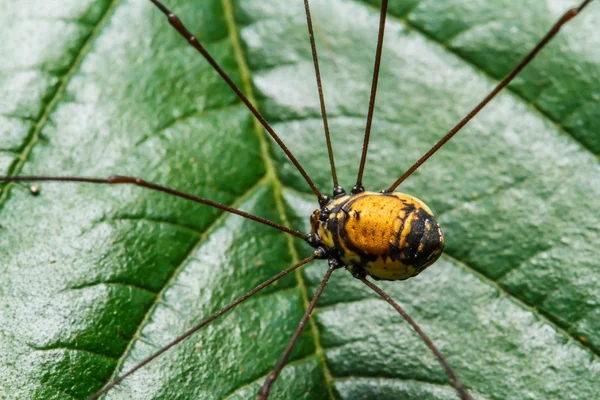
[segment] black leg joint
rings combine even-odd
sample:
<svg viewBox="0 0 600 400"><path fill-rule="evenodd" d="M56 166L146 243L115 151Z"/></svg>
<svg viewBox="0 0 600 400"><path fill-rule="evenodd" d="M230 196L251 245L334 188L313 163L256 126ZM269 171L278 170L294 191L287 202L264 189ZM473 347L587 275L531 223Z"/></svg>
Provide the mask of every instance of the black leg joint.
<svg viewBox="0 0 600 400"><path fill-rule="evenodd" d="M364 187L360 182L356 182L358 183L352 188L351 193L353 195L355 195L364 192Z"/></svg>
<svg viewBox="0 0 600 400"><path fill-rule="evenodd" d="M346 193L346 192L342 187L338 185L339 186L335 186L333 192L333 197L335 198L339 196L347 194Z"/></svg>
<svg viewBox="0 0 600 400"><path fill-rule="evenodd" d="M324 195L322 195L319 199L319 204L322 209L324 207L329 203L330 199L328 196Z"/></svg>
<svg viewBox="0 0 600 400"><path fill-rule="evenodd" d="M313 255L316 259L324 259L328 257L329 256L329 252L325 247L321 246L319 246L314 250Z"/></svg>
<svg viewBox="0 0 600 400"><path fill-rule="evenodd" d="M366 277L367 275L365 269L362 267L357 265L353 265L348 267L349 272L351 273L354 278L361 279Z"/></svg>
<svg viewBox="0 0 600 400"><path fill-rule="evenodd" d="M313 247L317 247L320 241L318 235L315 233L310 233L305 235L305 239L307 243Z"/></svg>
<svg viewBox="0 0 600 400"><path fill-rule="evenodd" d="M337 269L341 268L345 266L337 256L333 256L328 259L328 263L329 267L333 269Z"/></svg>
<svg viewBox="0 0 600 400"><path fill-rule="evenodd" d="M320 221L325 222L329 217L331 213L331 210L325 207L321 210L319 217Z"/></svg>

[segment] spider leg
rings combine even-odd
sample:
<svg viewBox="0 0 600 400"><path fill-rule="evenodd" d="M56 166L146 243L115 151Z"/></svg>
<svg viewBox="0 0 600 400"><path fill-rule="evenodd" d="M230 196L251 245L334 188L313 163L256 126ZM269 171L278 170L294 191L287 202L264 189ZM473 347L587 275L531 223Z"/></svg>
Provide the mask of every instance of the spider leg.
<svg viewBox="0 0 600 400"><path fill-rule="evenodd" d="M376 97L382 54L386 20L388 4L388 0L382 0L380 15L378 39L374 67L369 105L362 151L362 153L357 178L357 183L353 188L351 193L356 194L364 191L362 183L367 154L375 105Z"/></svg>
<svg viewBox="0 0 600 400"><path fill-rule="evenodd" d="M585 0L577 7L567 10L538 43L508 75L468 114L455 126L438 142L389 187L385 192L392 192L446 143L456 134L474 117L504 88L526 67L547 44L557 35L561 28L579 14L593 0Z"/></svg>
<svg viewBox="0 0 600 400"><path fill-rule="evenodd" d="M338 181L335 164L331 141L326 109L321 78L316 45L315 41L311 14L309 0L304 0L305 10L307 22L307 26L309 33L309 37L311 46L316 78L319 97L326 141L328 152L333 183L333 195L336 196L344 193L344 190L339 186Z"/></svg>
<svg viewBox="0 0 600 400"><path fill-rule="evenodd" d="M285 365L289 356L301 333L316 305L318 300L323 292L325 287L329 280L333 272L343 266L337 262L332 262L330 259L329 267L322 281L306 311L289 343L272 372L267 377L262 387L257 395L257 400L266 400L269 396L270 391L272 386L278 377L281 371Z"/></svg>
<svg viewBox="0 0 600 400"><path fill-rule="evenodd" d="M199 41L185 26L182 21L161 2L158 0L150 0L167 18L172 27L182 36L187 40L189 44L197 50L209 63L231 88L276 142L303 177L317 197L321 201L325 198L316 187L304 169L274 130L252 103L233 81L204 47Z"/></svg>
<svg viewBox="0 0 600 400"><path fill-rule="evenodd" d="M107 178L71 177L27 176L18 176L12 177L4 176L0 176L0 182L39 182L44 181L101 184L113 185L122 184L133 185L183 198L231 213L241 216L247 219L253 220L281 231L306 240L306 235L298 231L286 227L266 219L207 199L164 186L145 181L140 178L125 176L111 176ZM33 195L39 193L39 187L35 192L32 191Z"/></svg>
<svg viewBox="0 0 600 400"><path fill-rule="evenodd" d="M413 329L425 343L427 346L434 354L452 382L455 389L461 400L473 400L472 396L468 393L459 379L442 354L432 341L423 331L420 327L401 306L397 303L386 293L380 288L369 280L363 275L354 276L375 292L396 309L396 310Z"/></svg>

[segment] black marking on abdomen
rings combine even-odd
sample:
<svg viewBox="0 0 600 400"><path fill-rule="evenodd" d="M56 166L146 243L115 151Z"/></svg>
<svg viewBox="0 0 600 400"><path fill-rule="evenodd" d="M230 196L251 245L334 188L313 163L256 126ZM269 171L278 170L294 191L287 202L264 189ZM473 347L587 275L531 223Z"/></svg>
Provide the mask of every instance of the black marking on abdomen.
<svg viewBox="0 0 600 400"><path fill-rule="evenodd" d="M407 221L416 211L416 207L412 204L407 204L403 201L404 206L403 210L405 215L402 221L402 223L396 235L394 243L390 245L390 250L389 255L391 259L395 261L399 261L401 256L400 249L400 243L401 237Z"/></svg>
<svg viewBox="0 0 600 400"><path fill-rule="evenodd" d="M423 269L430 264L431 254L440 248L442 244L439 230L436 222L433 216L421 208L417 211L417 217L412 222L411 229L406 238L406 245L400 253L400 261L407 265L411 265L419 269ZM419 246L423 243L423 248L419 251ZM430 229L427 229L427 222L429 222Z"/></svg>

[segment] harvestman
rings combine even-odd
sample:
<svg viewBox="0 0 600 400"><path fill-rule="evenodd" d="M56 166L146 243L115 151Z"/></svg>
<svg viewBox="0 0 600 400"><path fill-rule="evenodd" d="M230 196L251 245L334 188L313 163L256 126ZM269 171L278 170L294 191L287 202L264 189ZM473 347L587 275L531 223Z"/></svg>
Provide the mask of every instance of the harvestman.
<svg viewBox="0 0 600 400"><path fill-rule="evenodd" d="M583 10L592 0L584 0L580 6L566 11L536 46L477 106L388 188L379 193L365 192L362 182L372 124L383 44L388 0L382 1L373 77L361 159L356 184L348 195L338 183L328 124L309 4L309 0L304 0L308 28L333 183L333 194L331 198L321 193L303 168L266 120L201 44L172 12L158 0L149 0L167 17L170 24L210 63L267 131L297 169L317 198L319 206L311 218L312 231L306 234L234 208L170 188L129 176L111 176L107 178L33 176L0 177L0 182L39 182L44 181L134 185L194 201L256 221L306 241L315 248L312 255L269 279L207 318L113 381L91 396L90 400L96 399L165 352L272 283L300 267L316 259L328 259L329 267L293 336L276 366L266 379L257 396L258 400L268 398L272 386L286 362L299 336L332 274L337 269L345 267L357 278L395 308L416 332L434 354L450 379L459 397L464 400L472 398L438 349L412 318L389 296L367 278L394 280L406 279L416 275L435 262L442 252L444 242L443 235L427 206L411 196L393 192L397 187L458 132L518 74L559 31L561 27ZM366 226L373 232L388 234L390 242L373 242L369 236L353 228ZM390 212L396 218L388 224ZM32 186L32 194L39 190L36 186Z"/></svg>

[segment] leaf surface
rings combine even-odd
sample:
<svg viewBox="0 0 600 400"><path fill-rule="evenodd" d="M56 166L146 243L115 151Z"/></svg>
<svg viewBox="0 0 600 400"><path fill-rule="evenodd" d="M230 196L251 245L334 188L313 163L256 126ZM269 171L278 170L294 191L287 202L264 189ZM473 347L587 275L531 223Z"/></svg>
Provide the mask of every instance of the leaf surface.
<svg viewBox="0 0 600 400"><path fill-rule="evenodd" d="M599 117L600 69L600 5L593 2L500 97L399 188L428 202L448 237L445 257L414 280L381 284L425 329L477 399L600 399L600 217ZM148 1L71 0L61 1L2 2L0 57L0 173L87 176L134 175L233 206L299 229L308 229L308 216L318 206L304 181L230 90ZM0 185L0 398L83 399L211 313L309 253L308 247L270 228L185 201L136 188L43 183L40 196L32 197L26 185ZM371 190L384 189L476 104L574 1L543 2L391 1L376 110L364 184ZM394 311L344 271L337 271L274 389L273 398L290 399L450 399L457 398L438 362ZM172 1L167 2L259 107L322 190L329 193L331 182L302 2L238 0ZM131 377L106 397L112 399L252 399L263 379L279 358L326 269L319 261L279 281ZM312 7L340 183L348 189L354 184L366 116L378 22L378 1L313 1Z"/></svg>

